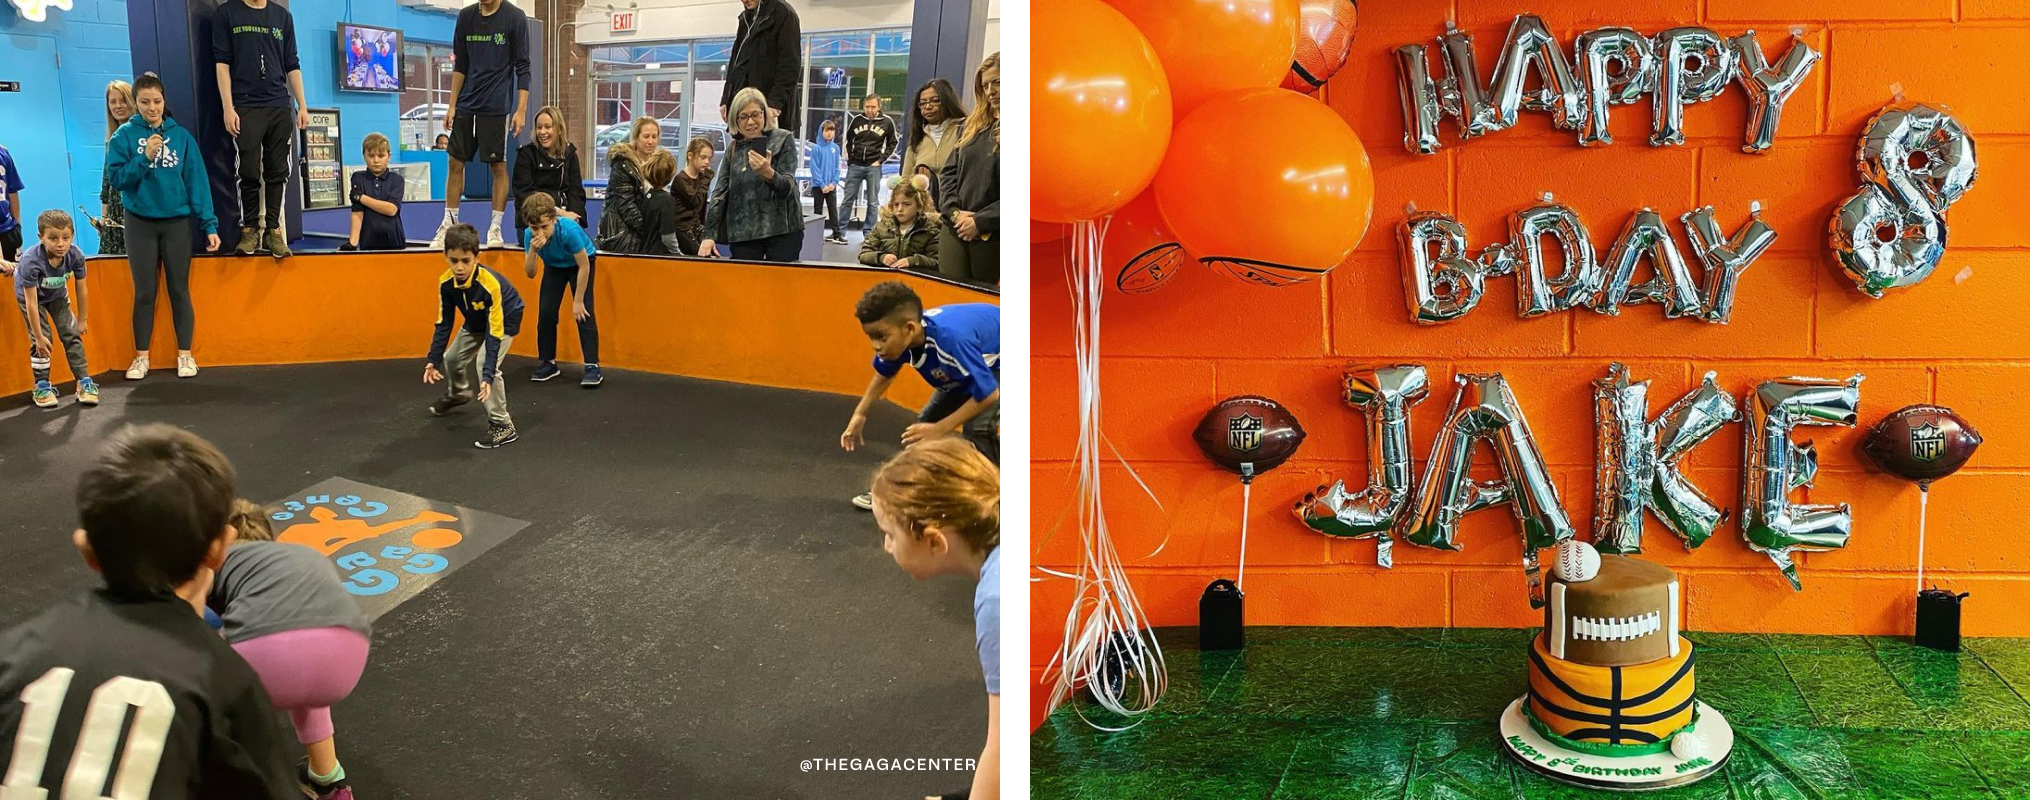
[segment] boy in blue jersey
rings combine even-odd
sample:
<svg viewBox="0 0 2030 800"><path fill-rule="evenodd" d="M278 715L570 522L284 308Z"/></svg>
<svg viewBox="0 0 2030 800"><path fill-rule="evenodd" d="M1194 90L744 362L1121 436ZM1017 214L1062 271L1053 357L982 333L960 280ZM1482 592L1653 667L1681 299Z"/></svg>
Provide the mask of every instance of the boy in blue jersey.
<svg viewBox="0 0 2030 800"><path fill-rule="evenodd" d="M450 268L439 278L440 310L423 376L424 384L434 384L450 373L445 395L428 408L432 415L441 416L472 399L475 395L489 413L488 433L474 444L483 449L494 449L517 440L518 434L508 411L504 384L499 375L500 358L508 352L513 337L518 334L524 305L517 291L502 276L477 263L478 233L471 225L459 224L446 233L444 254ZM454 314L464 317L455 339L451 336Z"/></svg>
<svg viewBox="0 0 2030 800"><path fill-rule="evenodd" d="M998 366L1000 354L999 306L982 303L955 304L924 310L920 297L902 281L887 281L871 287L857 304L855 314L875 351L873 366L876 372L839 441L849 453L864 443L863 431L869 409L886 391L903 366L913 367L936 392L920 413L918 422L907 427L901 439L905 447L944 436L960 434L998 465ZM871 511L872 496L864 494L853 499L856 507Z"/></svg>

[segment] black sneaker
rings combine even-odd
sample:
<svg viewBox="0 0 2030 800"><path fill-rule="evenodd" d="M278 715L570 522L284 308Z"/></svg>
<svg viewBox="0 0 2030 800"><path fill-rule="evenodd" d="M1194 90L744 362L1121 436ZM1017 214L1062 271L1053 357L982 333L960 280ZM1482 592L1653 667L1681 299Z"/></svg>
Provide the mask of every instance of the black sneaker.
<svg viewBox="0 0 2030 800"><path fill-rule="evenodd" d="M316 800L352 800L353 796L346 779L342 777L331 783L326 783L315 780L311 775L306 761L299 763L298 779L301 789L306 797Z"/></svg>
<svg viewBox="0 0 2030 800"><path fill-rule="evenodd" d="M431 404L428 409L432 416L443 416L453 409L466 403L466 401L454 399L450 397L442 397Z"/></svg>
<svg viewBox="0 0 2030 800"><path fill-rule="evenodd" d="M475 442L475 446L484 449L496 449L514 441L518 438L518 432L512 424L503 425L497 424L490 424L487 434L479 440Z"/></svg>
<svg viewBox="0 0 2030 800"><path fill-rule="evenodd" d="M561 373L560 369L553 361L545 361L540 363L531 376L531 380L535 382L547 381L556 377Z"/></svg>

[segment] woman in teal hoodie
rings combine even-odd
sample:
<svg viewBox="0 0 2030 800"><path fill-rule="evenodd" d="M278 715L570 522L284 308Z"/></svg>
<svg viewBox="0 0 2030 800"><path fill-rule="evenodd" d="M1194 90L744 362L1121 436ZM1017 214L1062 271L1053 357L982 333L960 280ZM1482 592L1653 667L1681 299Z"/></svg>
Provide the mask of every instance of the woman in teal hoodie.
<svg viewBox="0 0 2030 800"><path fill-rule="evenodd" d="M119 127L107 148L106 173L125 204L128 258L136 289L132 324L137 355L125 376L134 381L145 377L149 369L149 345L154 319L154 304L159 272L164 273L173 313L178 350L177 376L193 377L198 369L191 352L194 316L188 288L192 251L190 217L196 217L207 237L207 252L216 251L220 245L204 159L192 134L168 117L163 82L151 71L133 83L138 114Z"/></svg>

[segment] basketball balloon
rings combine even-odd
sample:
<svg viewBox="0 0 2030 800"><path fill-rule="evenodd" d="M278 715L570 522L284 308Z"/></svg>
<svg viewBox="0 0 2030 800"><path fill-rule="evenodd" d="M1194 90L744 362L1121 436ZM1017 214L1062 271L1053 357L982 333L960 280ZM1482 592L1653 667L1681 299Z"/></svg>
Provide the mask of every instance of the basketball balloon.
<svg viewBox="0 0 2030 800"><path fill-rule="evenodd" d="M1295 54L1282 84L1283 88L1307 94L1315 93L1341 69L1350 54L1353 42L1356 13L1355 0L1300 0L1300 13Z"/></svg>
<svg viewBox="0 0 2030 800"><path fill-rule="evenodd" d="M1228 275L1263 285L1284 286L1315 279L1348 258L1365 234L1372 211L1373 177L1363 145L1341 116L1323 103L1280 89L1235 91L1206 102L1177 125L1154 185L1159 208L1185 249Z"/></svg>
<svg viewBox="0 0 2030 800"><path fill-rule="evenodd" d="M1891 414L1873 427L1864 441L1864 451L1875 464L1883 470L1923 485L1956 472L1969 460L1983 440L1970 424L1949 408L1933 405L1919 404L1905 407Z"/></svg>
<svg viewBox="0 0 2030 800"><path fill-rule="evenodd" d="M1155 290L1175 276L1175 271L1188 262L1157 207L1153 192L1146 192L1111 215L1102 247L1102 267L1116 276L1116 287L1129 293L1143 293Z"/></svg>
<svg viewBox="0 0 2030 800"><path fill-rule="evenodd" d="M1272 399L1244 394L1221 401L1202 418L1193 435L1204 454L1224 469L1247 476L1257 475L1276 467L1293 455L1305 436L1303 429L1285 407Z"/></svg>
<svg viewBox="0 0 2030 800"><path fill-rule="evenodd" d="M1215 95L1237 89L1275 87L1287 71L1296 48L1299 0L1107 0L1130 19L1154 47L1168 79L1175 112L1180 118ZM1050 14L1047 3L1038 5L1034 18L1040 21Z"/></svg>
<svg viewBox="0 0 2030 800"><path fill-rule="evenodd" d="M1147 39L1120 12L1098 0L1045 0L1034 5L1031 131L1031 217L1037 221L1062 222L1093 220L1118 208L1145 190L1167 149L1173 119L1168 79Z"/></svg>

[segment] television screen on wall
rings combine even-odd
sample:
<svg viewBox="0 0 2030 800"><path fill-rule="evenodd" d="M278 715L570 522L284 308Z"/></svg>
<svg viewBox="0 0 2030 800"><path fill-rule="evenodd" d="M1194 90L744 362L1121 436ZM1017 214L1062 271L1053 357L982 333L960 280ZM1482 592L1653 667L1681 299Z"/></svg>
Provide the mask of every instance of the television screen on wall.
<svg viewBox="0 0 2030 800"><path fill-rule="evenodd" d="M337 26L339 54L339 86L340 90L396 93L403 91L401 63L403 40L399 30L340 22Z"/></svg>

